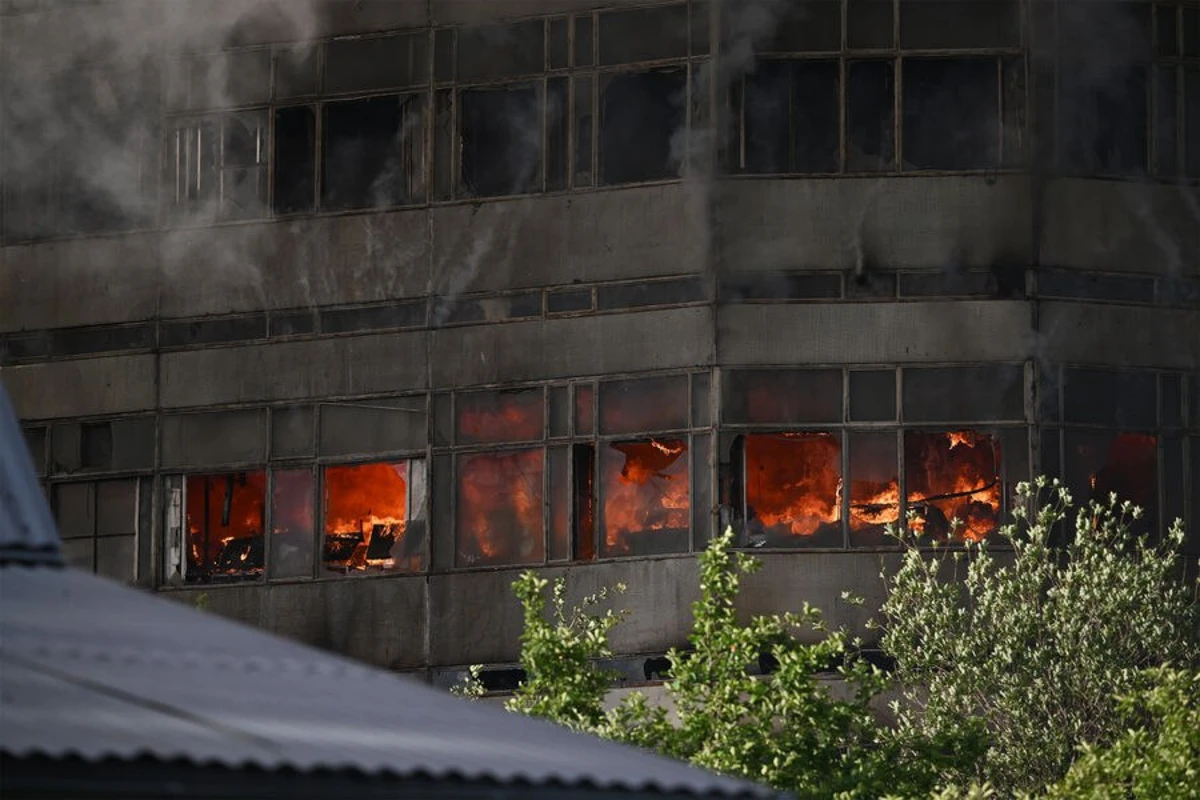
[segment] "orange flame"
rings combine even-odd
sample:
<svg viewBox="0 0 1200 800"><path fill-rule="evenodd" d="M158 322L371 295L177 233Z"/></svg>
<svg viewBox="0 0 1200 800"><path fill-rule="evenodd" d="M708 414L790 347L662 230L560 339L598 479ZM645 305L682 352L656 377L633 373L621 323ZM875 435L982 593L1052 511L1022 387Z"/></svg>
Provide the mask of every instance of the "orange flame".
<svg viewBox="0 0 1200 800"><path fill-rule="evenodd" d="M541 449L465 456L460 460L458 474L457 550L459 563L464 566L486 564L515 564L541 561L544 556L543 511L543 454Z"/></svg>
<svg viewBox="0 0 1200 800"><path fill-rule="evenodd" d="M756 516L768 533L807 537L840 521L842 484L840 462L841 445L836 435L825 433L798 433L771 435L756 434L747 436L745 453L747 514Z"/></svg>
<svg viewBox="0 0 1200 800"><path fill-rule="evenodd" d="M264 530L266 473L260 471L230 475L193 475L186 478L186 512L191 558L189 569L214 570L223 552L231 541L261 536ZM229 501L228 525L222 524L227 494ZM237 555L238 561L248 561L249 551L245 550ZM262 564L256 564L249 571L261 573Z"/></svg>
<svg viewBox="0 0 1200 800"><path fill-rule="evenodd" d="M689 474L685 440L649 440L612 443L603 449L601 457L601 492L604 499L604 542L608 554L625 554L632 551L632 538L653 531L689 531Z"/></svg>
<svg viewBox="0 0 1200 800"><path fill-rule="evenodd" d="M948 536L951 521L957 519L961 524L957 532L957 537L978 541L992 533L997 527L1001 505L1000 445L996 437L972 431L933 433L911 431L905 434L905 455L909 508L917 513L911 527L917 532L940 536Z"/></svg>
<svg viewBox="0 0 1200 800"><path fill-rule="evenodd" d="M374 463L354 466L332 466L326 468L324 485L326 501L325 530L327 537L349 540L352 536L359 540L346 559L330 558L331 553L326 553L326 564L360 570L370 566L392 569L398 565L394 554L401 545L406 528L407 498L406 463ZM387 557L367 558L373 537L378 534L395 536Z"/></svg>

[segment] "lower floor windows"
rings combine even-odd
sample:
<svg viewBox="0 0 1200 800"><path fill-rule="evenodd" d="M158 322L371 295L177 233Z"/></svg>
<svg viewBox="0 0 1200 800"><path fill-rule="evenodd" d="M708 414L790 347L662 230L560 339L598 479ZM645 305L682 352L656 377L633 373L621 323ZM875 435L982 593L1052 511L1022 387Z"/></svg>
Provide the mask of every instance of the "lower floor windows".
<svg viewBox="0 0 1200 800"><path fill-rule="evenodd" d="M745 441L745 483L747 543L753 546L788 546L797 536L820 546L839 547L842 542L841 526L842 484L841 445L838 436L828 433L781 433L777 434L749 434Z"/></svg>
<svg viewBox="0 0 1200 800"><path fill-rule="evenodd" d="M997 529L1002 505L1001 447L997 436L968 430L945 432L906 431L904 443L908 509L914 514L910 525L915 532L940 539L950 536L977 541L985 538Z"/></svg>
<svg viewBox="0 0 1200 800"><path fill-rule="evenodd" d="M418 571L424 567L424 460L403 460L394 462L250 471L168 477L166 484L166 516L165 579L170 582L196 584L244 582L267 578L313 578L319 559L321 575L358 575ZM320 504L316 487L320 479Z"/></svg>
<svg viewBox="0 0 1200 800"><path fill-rule="evenodd" d="M690 523L689 473L687 440L672 438L651 438L643 440L608 442L600 446L600 490L603 501L603 535L600 552L604 556L641 555L689 551Z"/></svg>
<svg viewBox="0 0 1200 800"><path fill-rule="evenodd" d="M459 456L457 471L457 507L455 532L456 566L473 566L538 563L545 559L544 514L544 452L540 449L492 453L484 453Z"/></svg>

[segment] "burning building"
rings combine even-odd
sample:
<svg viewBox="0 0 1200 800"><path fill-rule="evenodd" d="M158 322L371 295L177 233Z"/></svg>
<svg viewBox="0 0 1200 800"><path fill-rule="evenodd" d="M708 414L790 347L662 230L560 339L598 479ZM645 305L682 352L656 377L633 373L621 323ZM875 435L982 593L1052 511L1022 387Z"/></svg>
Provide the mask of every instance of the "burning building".
<svg viewBox="0 0 1200 800"><path fill-rule="evenodd" d="M863 619L836 601L844 589L878 599L877 566L897 551L885 528L906 519L926 543L985 539L1009 518L1014 485L1039 471L1062 476L1081 499L1117 494L1145 507L1150 531L1179 516L1200 529L1200 6L1195 0L253 0L215 2L203 21L152 0L0 1L0 376L16 405L73 563L190 601L204 591L213 610L389 667L444 677L465 664L512 662L521 618L509 584L526 567L570 575L573 592L625 581L635 613L613 643L624 656L645 658L682 642L695 589L695 552L727 524L765 563L746 587L747 609L779 609L813 601L837 623Z"/></svg>

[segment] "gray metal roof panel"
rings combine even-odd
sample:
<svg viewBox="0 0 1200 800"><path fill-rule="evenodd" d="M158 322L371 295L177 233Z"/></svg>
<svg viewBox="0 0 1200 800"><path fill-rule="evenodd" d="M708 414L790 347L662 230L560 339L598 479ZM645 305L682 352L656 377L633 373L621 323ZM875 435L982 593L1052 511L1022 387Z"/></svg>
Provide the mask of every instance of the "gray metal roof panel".
<svg viewBox="0 0 1200 800"><path fill-rule="evenodd" d="M82 757L90 761L144 757L263 769L354 770L369 775L452 777L512 783L587 785L603 788L700 794L773 796L774 792L635 749L454 697L411 680L277 638L218 617L71 570L43 570L9 566L0 571L0 751L15 756Z"/></svg>
<svg viewBox="0 0 1200 800"><path fill-rule="evenodd" d="M4 387L0 383L0 562L62 564L58 534L36 477L25 440Z"/></svg>

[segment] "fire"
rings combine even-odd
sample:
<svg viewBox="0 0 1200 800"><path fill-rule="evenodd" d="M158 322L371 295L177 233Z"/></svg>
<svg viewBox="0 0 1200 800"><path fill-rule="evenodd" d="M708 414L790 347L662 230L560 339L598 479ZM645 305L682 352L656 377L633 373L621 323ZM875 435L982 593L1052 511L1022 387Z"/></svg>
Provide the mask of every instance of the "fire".
<svg viewBox="0 0 1200 800"><path fill-rule="evenodd" d="M601 473L604 521L604 541L606 554L630 554L639 540L656 531L664 541L686 534L690 528L689 475L686 442L682 440L651 439L638 441L612 443L603 449L601 457Z"/></svg>
<svg viewBox="0 0 1200 800"><path fill-rule="evenodd" d="M912 431L905 434L905 459L908 484L908 506L917 513L912 526L915 532L946 537L950 531L951 521L957 519L960 524L957 534L961 538L979 541L992 533L997 526L1001 504L1000 445L996 437L971 431L929 433Z"/></svg>
<svg viewBox="0 0 1200 800"><path fill-rule="evenodd" d="M262 536L265 526L266 500L266 472L221 475L188 476L186 486L187 504L186 508L190 558L188 568L192 575L199 578L214 574L256 576L261 574L263 566L263 549Z"/></svg>
<svg viewBox="0 0 1200 800"><path fill-rule="evenodd" d="M463 457L459 464L458 475L457 553L460 565L515 564L542 561L545 548L543 522L543 454L540 449L514 452L480 454Z"/></svg>
<svg viewBox="0 0 1200 800"><path fill-rule="evenodd" d="M757 530L759 524L767 536L810 537L824 530L840 530L842 485L840 462L841 446L836 435L825 433L789 433L776 435L760 434L747 436L745 449L747 522Z"/></svg>
<svg viewBox="0 0 1200 800"><path fill-rule="evenodd" d="M327 566L358 570L374 567L391 570L397 567L406 529L407 499L407 464L376 463L353 466L332 466L325 469L325 525L326 543L324 557Z"/></svg>
<svg viewBox="0 0 1200 800"><path fill-rule="evenodd" d="M1147 517L1152 519L1157 505L1157 437L1149 434L1121 433L1111 439L1101 465L1089 478L1092 499L1106 502L1111 493L1116 493L1120 501L1128 501L1139 506L1148 512Z"/></svg>

